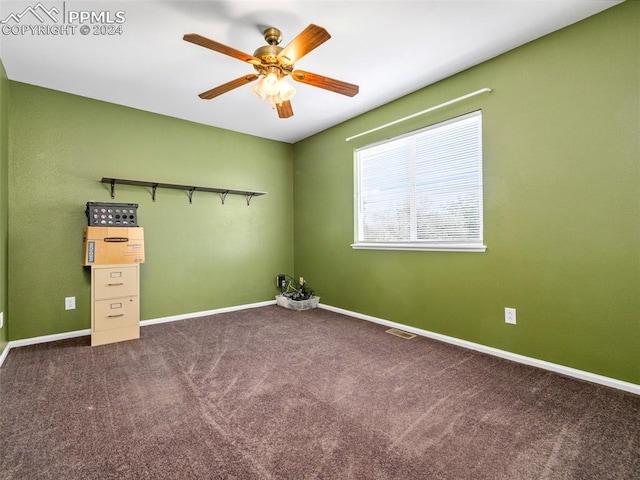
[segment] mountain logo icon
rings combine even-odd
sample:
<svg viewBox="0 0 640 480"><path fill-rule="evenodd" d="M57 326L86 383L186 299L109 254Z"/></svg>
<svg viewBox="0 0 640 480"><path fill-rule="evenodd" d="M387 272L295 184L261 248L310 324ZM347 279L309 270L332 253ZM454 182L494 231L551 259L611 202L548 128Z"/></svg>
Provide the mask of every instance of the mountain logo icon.
<svg viewBox="0 0 640 480"><path fill-rule="evenodd" d="M61 12L55 7L49 9L45 8L40 2L33 6L29 6L26 8L19 14L12 13L2 20L0 20L0 24L7 24L12 20L16 23L20 23L23 17L30 13L41 23L45 23L47 17L57 24L59 19L55 16Z"/></svg>

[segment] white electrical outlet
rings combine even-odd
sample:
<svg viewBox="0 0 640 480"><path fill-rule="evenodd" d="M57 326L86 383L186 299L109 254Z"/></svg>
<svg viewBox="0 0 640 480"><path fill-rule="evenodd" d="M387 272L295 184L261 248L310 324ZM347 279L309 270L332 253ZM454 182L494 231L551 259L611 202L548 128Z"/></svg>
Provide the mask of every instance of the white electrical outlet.
<svg viewBox="0 0 640 480"><path fill-rule="evenodd" d="M0 312L0 329L3 328L4 321L3 318L3 312Z"/></svg>
<svg viewBox="0 0 640 480"><path fill-rule="evenodd" d="M72 310L76 308L75 297L65 297L65 310Z"/></svg>
<svg viewBox="0 0 640 480"><path fill-rule="evenodd" d="M505 323L510 324L516 324L516 309L514 308L505 308Z"/></svg>

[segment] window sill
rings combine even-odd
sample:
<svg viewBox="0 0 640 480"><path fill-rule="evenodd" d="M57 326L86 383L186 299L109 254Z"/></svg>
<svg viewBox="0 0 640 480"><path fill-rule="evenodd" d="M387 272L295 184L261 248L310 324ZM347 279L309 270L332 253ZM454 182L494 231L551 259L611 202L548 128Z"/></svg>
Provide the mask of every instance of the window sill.
<svg viewBox="0 0 640 480"><path fill-rule="evenodd" d="M407 243L355 243L350 246L354 249L387 250L427 251L465 252L477 252L481 253L486 252L487 246L479 244L478 245L470 244L429 244Z"/></svg>

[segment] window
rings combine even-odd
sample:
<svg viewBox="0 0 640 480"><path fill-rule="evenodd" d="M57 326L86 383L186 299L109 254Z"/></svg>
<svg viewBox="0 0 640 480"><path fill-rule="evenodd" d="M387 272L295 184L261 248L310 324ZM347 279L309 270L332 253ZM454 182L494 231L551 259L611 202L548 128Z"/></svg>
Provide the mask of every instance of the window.
<svg viewBox="0 0 640 480"><path fill-rule="evenodd" d="M478 111L401 136L355 150L356 186L356 240L352 248L387 249L473 251L486 251L483 241L482 174L482 114Z"/></svg>

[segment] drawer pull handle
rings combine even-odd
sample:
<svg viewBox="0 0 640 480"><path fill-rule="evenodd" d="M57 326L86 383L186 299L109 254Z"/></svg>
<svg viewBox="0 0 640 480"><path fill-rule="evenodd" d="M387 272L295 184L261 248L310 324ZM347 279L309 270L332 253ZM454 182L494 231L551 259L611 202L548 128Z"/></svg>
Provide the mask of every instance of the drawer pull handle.
<svg viewBox="0 0 640 480"><path fill-rule="evenodd" d="M121 314L116 314L108 315L108 318L115 318L124 316L124 314L120 313Z"/></svg>
<svg viewBox="0 0 640 480"><path fill-rule="evenodd" d="M120 282L118 283L109 283L106 285L111 286L119 286L124 285L124 282Z"/></svg>

